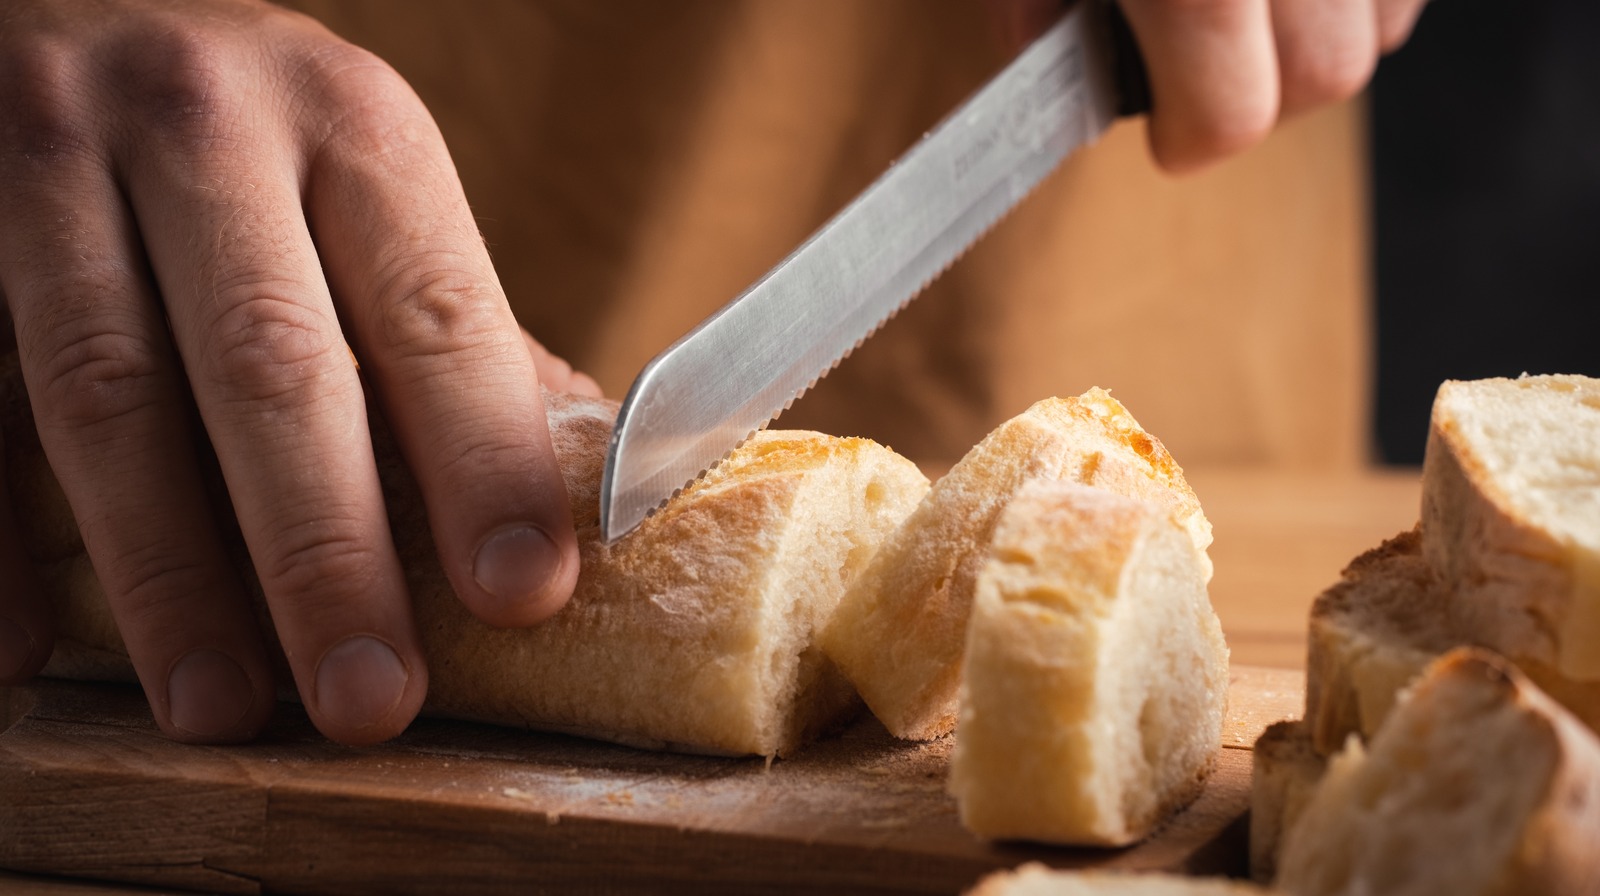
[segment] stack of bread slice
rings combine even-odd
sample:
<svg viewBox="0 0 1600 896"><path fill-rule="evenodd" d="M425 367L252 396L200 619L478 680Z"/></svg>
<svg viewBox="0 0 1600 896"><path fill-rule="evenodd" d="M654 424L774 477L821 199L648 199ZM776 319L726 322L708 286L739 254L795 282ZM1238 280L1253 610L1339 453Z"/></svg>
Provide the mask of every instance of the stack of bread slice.
<svg viewBox="0 0 1600 896"><path fill-rule="evenodd" d="M1583 795L1600 774L1600 749L1592 729L1600 722L1600 381L1573 375L1444 383L1435 400L1424 470L1421 523L1359 558L1314 602L1308 635L1308 689L1305 721L1274 726L1263 736L1256 755L1252 863L1255 876L1266 880L1275 870L1289 892L1564 892L1578 878L1600 887L1600 863L1563 847L1564 838L1593 830L1595 800ZM1439 841L1440 853L1407 852L1427 840L1415 831L1427 827L1453 832ZM1415 860L1416 855L1444 855L1452 843L1485 863ZM1464 645L1484 652L1439 658Z"/></svg>
<svg viewBox="0 0 1600 896"><path fill-rule="evenodd" d="M1138 840L1198 795L1217 758L1227 684L1227 649L1208 597L1210 525L1171 455L1107 392L1093 388L1079 397L1043 400L995 430L939 480L848 589L821 642L889 731L903 738L924 739L947 734L959 720L949 782L965 826L982 836L1086 845L1123 845Z"/></svg>

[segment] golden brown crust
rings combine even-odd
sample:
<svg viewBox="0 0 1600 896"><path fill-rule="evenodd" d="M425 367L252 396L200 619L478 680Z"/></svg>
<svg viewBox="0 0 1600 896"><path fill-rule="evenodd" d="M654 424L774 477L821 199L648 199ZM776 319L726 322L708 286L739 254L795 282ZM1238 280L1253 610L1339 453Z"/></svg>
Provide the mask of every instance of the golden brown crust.
<svg viewBox="0 0 1600 896"><path fill-rule="evenodd" d="M1206 595L1204 572L1191 540L1157 504L1071 483L1033 480L1022 488L1001 514L979 582L969 628L950 785L965 825L981 836L1088 845L1125 845L1143 838L1200 793L1220 747L1227 677L1227 649Z"/></svg>
<svg viewBox="0 0 1600 896"><path fill-rule="evenodd" d="M586 734L636 745L721 753L782 754L835 725L859 707L853 690L810 641L869 554L927 490L927 480L910 462L869 441L778 431L760 433L730 459L614 545L603 545L598 532L598 486L616 404L546 392L552 438L578 526L582 572L569 605L544 624L530 629L496 629L477 620L458 602L438 562L422 498L382 420L373 419L374 449L430 672L429 713ZM51 525L30 549L61 611L65 647L46 670L54 674L126 680L132 676L122 644L73 526ZM5 401L9 480L31 520L59 520L64 503L41 459L15 383ZM261 602L242 547L234 543L235 557Z"/></svg>
<svg viewBox="0 0 1600 896"><path fill-rule="evenodd" d="M999 513L1020 487L1034 479L1071 481L1157 502L1191 537L1209 579L1211 565L1202 552L1211 542L1210 526L1180 469L1157 438L1146 433L1124 407L1103 390L1093 388L1080 397L1045 399L996 429L956 464L894 535L844 599L821 644L857 686L877 717L899 738L925 739L949 733L955 719L960 664L976 580Z"/></svg>
<svg viewBox="0 0 1600 896"><path fill-rule="evenodd" d="M1280 882L1288 890L1310 894L1363 888L1369 892L1469 892L1489 894L1550 894L1593 891L1600 882L1600 856L1592 848L1600 834L1600 739L1499 655L1480 648L1456 648L1428 667L1364 753L1358 747L1332 760L1327 776L1292 831L1282 862ZM1427 857L1402 866L1385 856Z"/></svg>

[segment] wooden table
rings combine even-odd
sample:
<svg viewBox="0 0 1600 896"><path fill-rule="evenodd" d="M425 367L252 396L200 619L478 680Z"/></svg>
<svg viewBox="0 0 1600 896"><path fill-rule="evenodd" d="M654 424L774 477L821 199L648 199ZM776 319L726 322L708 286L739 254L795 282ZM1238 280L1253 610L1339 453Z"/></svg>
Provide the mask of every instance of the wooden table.
<svg viewBox="0 0 1600 896"><path fill-rule="evenodd" d="M1215 528L1213 598L1233 650L1237 703L1224 738L1227 749L1208 802L1182 823L1199 826L1234 821L1206 835L1238 838L1242 796L1248 789L1248 746L1262 725L1295 712L1302 695L1305 617L1310 602L1352 556L1415 523L1419 491L1416 471L1323 473L1201 468L1189 476ZM0 872L0 892L28 896L122 896L163 891ZM320 758L316 748L297 747L261 761L302 763L291 778L302 791L335 792L344 784L335 759ZM495 802L542 795L502 789L489 800L454 800L465 831L452 850L480 840L495 844L496 832L475 827L496 816ZM1177 867L1206 869L1215 857L1205 853L1166 855L1149 845L1120 854L1114 861L1126 867ZM156 738L121 745L114 763L143 762L169 770L188 761ZM911 787L894 777L890 800L909 799L907 806L936 806L943 796L934 768L943 758L931 755L928 769L913 773L933 780ZM994 854L968 848L955 831L944 854L932 853L927 861L951 863L1029 858L1027 850L1006 849ZM603 799L616 799L619 814L637 811L635 802L651 800L653 784L618 786ZM233 759L212 754L194 759L193 785L203 790ZM650 753L630 757L625 750L612 758L617 766L594 769L597 780L622 775L629 764L651 764ZM782 861L781 855L763 853L761 845L730 841L716 848L752 849L751 862ZM402 751L388 754L402 773L415 755ZM425 753L429 736L446 736L424 726L417 741ZM816 836L823 847L849 849L848 842L829 847L825 830ZM869 727L852 730L870 741L876 736ZM806 766L794 762L786 773L801 773ZM303 849L314 855L319 844L307 841ZM359 773L350 771L350 787L357 787ZM492 761L505 762L508 755L491 755ZM192 885L206 886L203 874ZM663 791L663 803L675 798Z"/></svg>

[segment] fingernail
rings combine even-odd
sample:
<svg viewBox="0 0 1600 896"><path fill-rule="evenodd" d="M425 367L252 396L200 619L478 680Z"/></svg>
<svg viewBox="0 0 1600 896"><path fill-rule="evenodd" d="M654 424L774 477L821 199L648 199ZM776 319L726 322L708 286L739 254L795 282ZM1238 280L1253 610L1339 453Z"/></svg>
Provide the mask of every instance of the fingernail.
<svg viewBox="0 0 1600 896"><path fill-rule="evenodd" d="M0 679L9 679L18 676L29 662L35 647L34 642L29 632L9 618L0 617Z"/></svg>
<svg viewBox="0 0 1600 896"><path fill-rule="evenodd" d="M200 648L183 655L172 668L167 684L170 721L173 726L185 732L203 737L215 737L236 732L239 724L250 711L256 696L253 684L241 666L229 656L214 649Z"/></svg>
<svg viewBox="0 0 1600 896"><path fill-rule="evenodd" d="M386 721L402 700L409 677L408 671L392 647L372 636L360 635L346 639L328 650L318 664L316 675L316 702L321 713L357 729L374 726Z"/></svg>
<svg viewBox="0 0 1600 896"><path fill-rule="evenodd" d="M509 604L522 602L544 591L557 574L562 557L553 540L542 531L532 526L517 525L504 528L492 534L478 548L474 563L474 578L483 590Z"/></svg>

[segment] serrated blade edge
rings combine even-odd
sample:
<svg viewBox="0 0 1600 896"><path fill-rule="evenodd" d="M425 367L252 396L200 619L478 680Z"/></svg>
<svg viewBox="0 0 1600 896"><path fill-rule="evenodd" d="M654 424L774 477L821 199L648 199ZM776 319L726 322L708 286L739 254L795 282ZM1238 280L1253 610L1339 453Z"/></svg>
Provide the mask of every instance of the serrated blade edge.
<svg viewBox="0 0 1600 896"><path fill-rule="evenodd" d="M1093 4L1079 3L958 109L927 134L871 186L756 283L646 365L625 397L611 440L601 488L601 529L607 542L618 539L772 420L937 277L1076 148L1097 138L1115 117L1116 96Z"/></svg>

